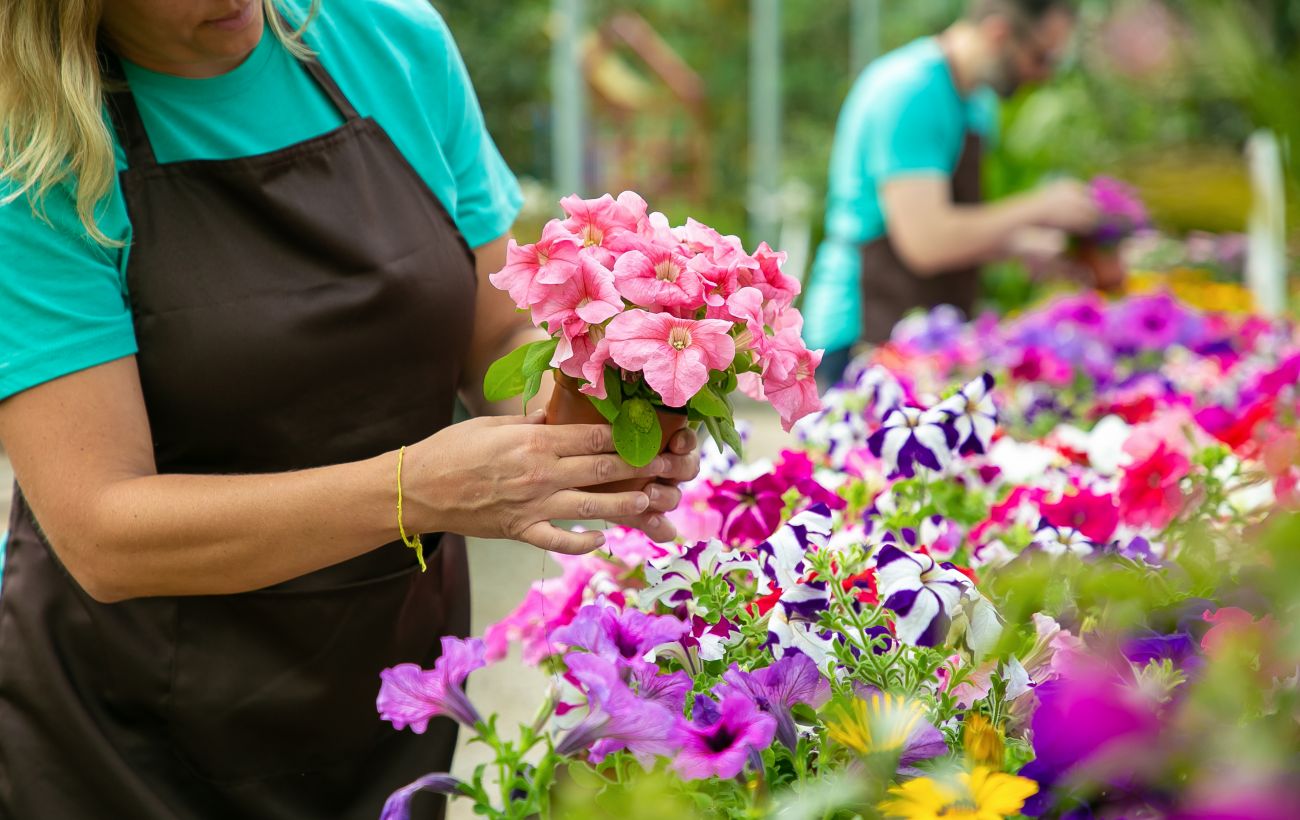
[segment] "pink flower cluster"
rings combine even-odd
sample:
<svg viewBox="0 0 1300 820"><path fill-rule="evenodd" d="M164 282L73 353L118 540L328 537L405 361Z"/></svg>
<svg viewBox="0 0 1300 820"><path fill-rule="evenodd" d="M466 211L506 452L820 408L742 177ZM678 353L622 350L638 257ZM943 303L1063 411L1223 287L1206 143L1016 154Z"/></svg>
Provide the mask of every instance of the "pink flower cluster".
<svg viewBox="0 0 1300 820"><path fill-rule="evenodd" d="M800 289L798 281L780 271L786 256L761 243L753 255L746 252L737 236L725 236L694 220L672 228L662 213L649 213L647 203L633 191L586 201L574 195L560 201L568 218L547 223L538 242L524 246L510 241L506 267L489 278L559 342L551 366L583 383L582 392L605 399L604 368L616 366L625 379L639 374L668 407L682 407L705 386L713 372L735 367L742 390L775 406L786 426L820 407L813 375L822 351L808 351L801 338L802 316L791 306Z"/></svg>

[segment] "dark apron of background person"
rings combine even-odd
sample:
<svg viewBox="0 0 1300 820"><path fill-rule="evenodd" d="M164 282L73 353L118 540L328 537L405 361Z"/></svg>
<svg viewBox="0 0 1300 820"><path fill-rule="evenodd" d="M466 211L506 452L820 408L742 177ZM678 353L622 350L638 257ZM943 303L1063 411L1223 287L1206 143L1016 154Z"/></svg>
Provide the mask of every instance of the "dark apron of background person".
<svg viewBox="0 0 1300 820"><path fill-rule="evenodd" d="M268 589L237 595L145 598L105 605L92 600L62 567L17 488L0 606L0 817L10 820L375 820L388 793L425 773L448 768L456 740L456 724L438 717L424 735L394 731L375 711L380 669L403 661L432 666L443 635L469 632L469 590L463 539L431 535L428 573L419 572L413 553L399 542ZM360 116L322 67L311 62L308 69L346 120L331 132L275 152L246 158L158 163L129 89L111 94L110 107L129 165L121 180L134 234L126 277L139 349L138 362L159 472L186 474L272 473L366 459L423 439L449 424L473 325L476 283L473 255L446 210L374 120ZM414 817L440 817L441 800L421 795ZM310 543L285 543L283 549L311 550Z"/></svg>
<svg viewBox="0 0 1300 820"><path fill-rule="evenodd" d="M979 292L979 267L970 267L926 277L915 273L900 259L887 233L861 247L862 341L877 344L888 341L895 324L914 308L930 309L942 304L949 304L961 309L968 318L972 315ZM967 132L959 161L952 175L953 201L958 204L976 204L982 201L981 169L982 140L976 133Z"/></svg>

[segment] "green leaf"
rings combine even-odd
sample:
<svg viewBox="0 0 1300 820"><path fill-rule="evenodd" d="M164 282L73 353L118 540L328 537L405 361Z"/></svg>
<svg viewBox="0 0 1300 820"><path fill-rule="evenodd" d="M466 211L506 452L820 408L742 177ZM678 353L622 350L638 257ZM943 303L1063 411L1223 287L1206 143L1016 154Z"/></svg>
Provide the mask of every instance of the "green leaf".
<svg viewBox="0 0 1300 820"><path fill-rule="evenodd" d="M550 368L550 362L558 345L558 339L549 339L532 343L526 346L526 352L522 367L522 372L524 380L523 397L523 409L526 414L528 403L539 392L542 375Z"/></svg>
<svg viewBox="0 0 1300 820"><path fill-rule="evenodd" d="M690 401L690 408L705 417L727 418L732 414L726 401L711 384L706 384Z"/></svg>
<svg viewBox="0 0 1300 820"><path fill-rule="evenodd" d="M520 394L525 388L525 381L523 373L525 358L532 344L522 346L494 362L489 368L484 379L484 396L490 402L498 402Z"/></svg>
<svg viewBox="0 0 1300 820"><path fill-rule="evenodd" d="M629 464L638 467L646 466L659 454L662 444L662 434L658 416L651 403L640 397L624 401L613 423L613 437L616 450Z"/></svg>
<svg viewBox="0 0 1300 820"><path fill-rule="evenodd" d="M616 372L607 367L602 374L606 390L607 398L603 399L592 396L588 397L591 402L607 421L613 423L617 416L622 403L621 382Z"/></svg>
<svg viewBox="0 0 1300 820"><path fill-rule="evenodd" d="M732 421L729 418L719 419L718 427L723 441L739 456L743 456L741 439Z"/></svg>

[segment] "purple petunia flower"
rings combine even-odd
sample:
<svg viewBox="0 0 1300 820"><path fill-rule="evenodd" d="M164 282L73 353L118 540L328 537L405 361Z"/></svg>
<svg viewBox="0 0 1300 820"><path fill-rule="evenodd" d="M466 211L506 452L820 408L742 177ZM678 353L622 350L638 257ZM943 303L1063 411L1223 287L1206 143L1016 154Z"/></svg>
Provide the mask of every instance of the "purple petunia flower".
<svg viewBox="0 0 1300 820"><path fill-rule="evenodd" d="M730 693L717 703L701 696L696 697L693 721L679 718L671 733L671 741L680 747L673 760L672 767L683 780L694 780L713 778L727 779L739 775L752 751L760 752L771 745L776 729L776 719L759 709L751 699L739 693Z"/></svg>
<svg viewBox="0 0 1300 820"><path fill-rule="evenodd" d="M550 637L553 643L573 648L581 648L604 657L617 659L622 665L639 660L657 647L679 641L689 630L687 624L673 616L655 616L633 609L621 611L611 605L592 604L583 607L569 625L555 630Z"/></svg>
<svg viewBox="0 0 1300 820"><path fill-rule="evenodd" d="M933 409L929 410L908 406L899 406L887 414L881 427L867 439L871 453L884 461L891 477L899 476L909 478L915 475L915 463L936 471L944 469L951 461L953 448L957 446L958 434L945 413Z"/></svg>
<svg viewBox="0 0 1300 820"><path fill-rule="evenodd" d="M485 666L485 647L483 641L477 638L464 640L445 636L442 640L442 653L432 670L425 670L414 664L403 664L380 671L381 683L376 705L381 716L399 730L409 726L414 733L424 734L430 719L438 715L446 715L469 727L481 722L481 718L461 687L471 671Z"/></svg>
<svg viewBox="0 0 1300 820"><path fill-rule="evenodd" d="M1021 770L1020 774L1039 783L1041 790L1024 807L1025 815L1036 816L1052 809L1055 784L1066 780L1079 767L1107 760L1117 764L1154 743L1160 735L1161 725L1156 704L1146 698L1137 687L1126 682L1104 661L1077 654L1061 677L1038 685L1035 689L1038 705L1031 723L1035 759ZM1116 766L1113 786L1122 787L1126 778L1121 773L1129 767Z"/></svg>
<svg viewBox="0 0 1300 820"><path fill-rule="evenodd" d="M396 791L386 800L379 820L410 820L410 803L416 794L423 791L447 795L460 794L461 780L444 773L433 773L422 777Z"/></svg>
<svg viewBox="0 0 1300 820"><path fill-rule="evenodd" d="M657 665L649 663L638 663L630 667L629 682L637 695L644 700L662 705L676 715L684 710L686 696L692 685L691 677L684 671L668 673L661 672Z"/></svg>
<svg viewBox="0 0 1300 820"><path fill-rule="evenodd" d="M776 737L792 751L796 749L798 740L797 731L792 712L794 705L804 704L816 709L824 705L831 695L830 684L821 674L816 665L804 653L790 652L770 666L748 672L743 671L735 664L723 675L724 685L715 690L716 695L723 698L733 692L739 692L754 702L757 707L776 718Z"/></svg>
<svg viewBox="0 0 1300 820"><path fill-rule="evenodd" d="M959 392L936 405L934 410L948 414L958 438L958 452L963 455L987 453L997 426L998 414L991 395L995 380L990 373L985 374L963 386Z"/></svg>
<svg viewBox="0 0 1300 820"><path fill-rule="evenodd" d="M877 582L883 606L896 613L895 626L896 637L904 644L919 646L939 646L947 637L952 617L965 594L973 587L967 576L948 565L940 564L927 554L904 552L892 543L885 543L876 556Z"/></svg>
<svg viewBox="0 0 1300 820"><path fill-rule="evenodd" d="M557 745L556 752L567 757L587 749L591 761L600 762L607 754L626 749L648 769L655 756L671 756L676 748L670 739L675 714L657 700L637 697L623 680L619 668L610 660L589 653L571 653L564 658L571 675L588 696L588 714Z"/></svg>

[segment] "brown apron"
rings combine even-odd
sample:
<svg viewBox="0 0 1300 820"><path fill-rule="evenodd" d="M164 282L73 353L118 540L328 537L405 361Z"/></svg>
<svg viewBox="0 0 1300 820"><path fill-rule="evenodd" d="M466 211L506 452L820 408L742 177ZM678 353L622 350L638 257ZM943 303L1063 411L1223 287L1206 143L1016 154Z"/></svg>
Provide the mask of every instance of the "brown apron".
<svg viewBox="0 0 1300 820"><path fill-rule="evenodd" d="M970 317L979 294L979 267L970 267L925 277L914 272L899 258L887 233L881 237L863 245L861 249L861 290L863 306L863 341L876 345L888 340L896 323L914 308L932 308L942 304L954 305ZM975 132L967 132L959 160L952 177L953 202L960 204L974 204L982 201L981 167L982 140Z"/></svg>
<svg viewBox="0 0 1300 820"><path fill-rule="evenodd" d="M468 578L463 539L443 534L423 575L400 542L268 589L237 595L151 598L106 605L93 601L61 566L17 490L0 602L0 818L7 820L376 819L387 794L422 774L448 768L456 739L456 724L439 717L423 736L392 730L374 708L381 668L405 661L432 666L443 635L468 633ZM130 166L120 177L135 237L126 274L139 349L137 359L160 472L200 474L277 472L364 459L429 436L452 422L456 391L472 331L476 284L473 255L446 210L373 119L360 117L322 67L307 67L346 120L337 130L271 153L238 159L158 163L129 90L110 94L110 109ZM432 799L417 804L416 817L438 817L443 807Z"/></svg>

